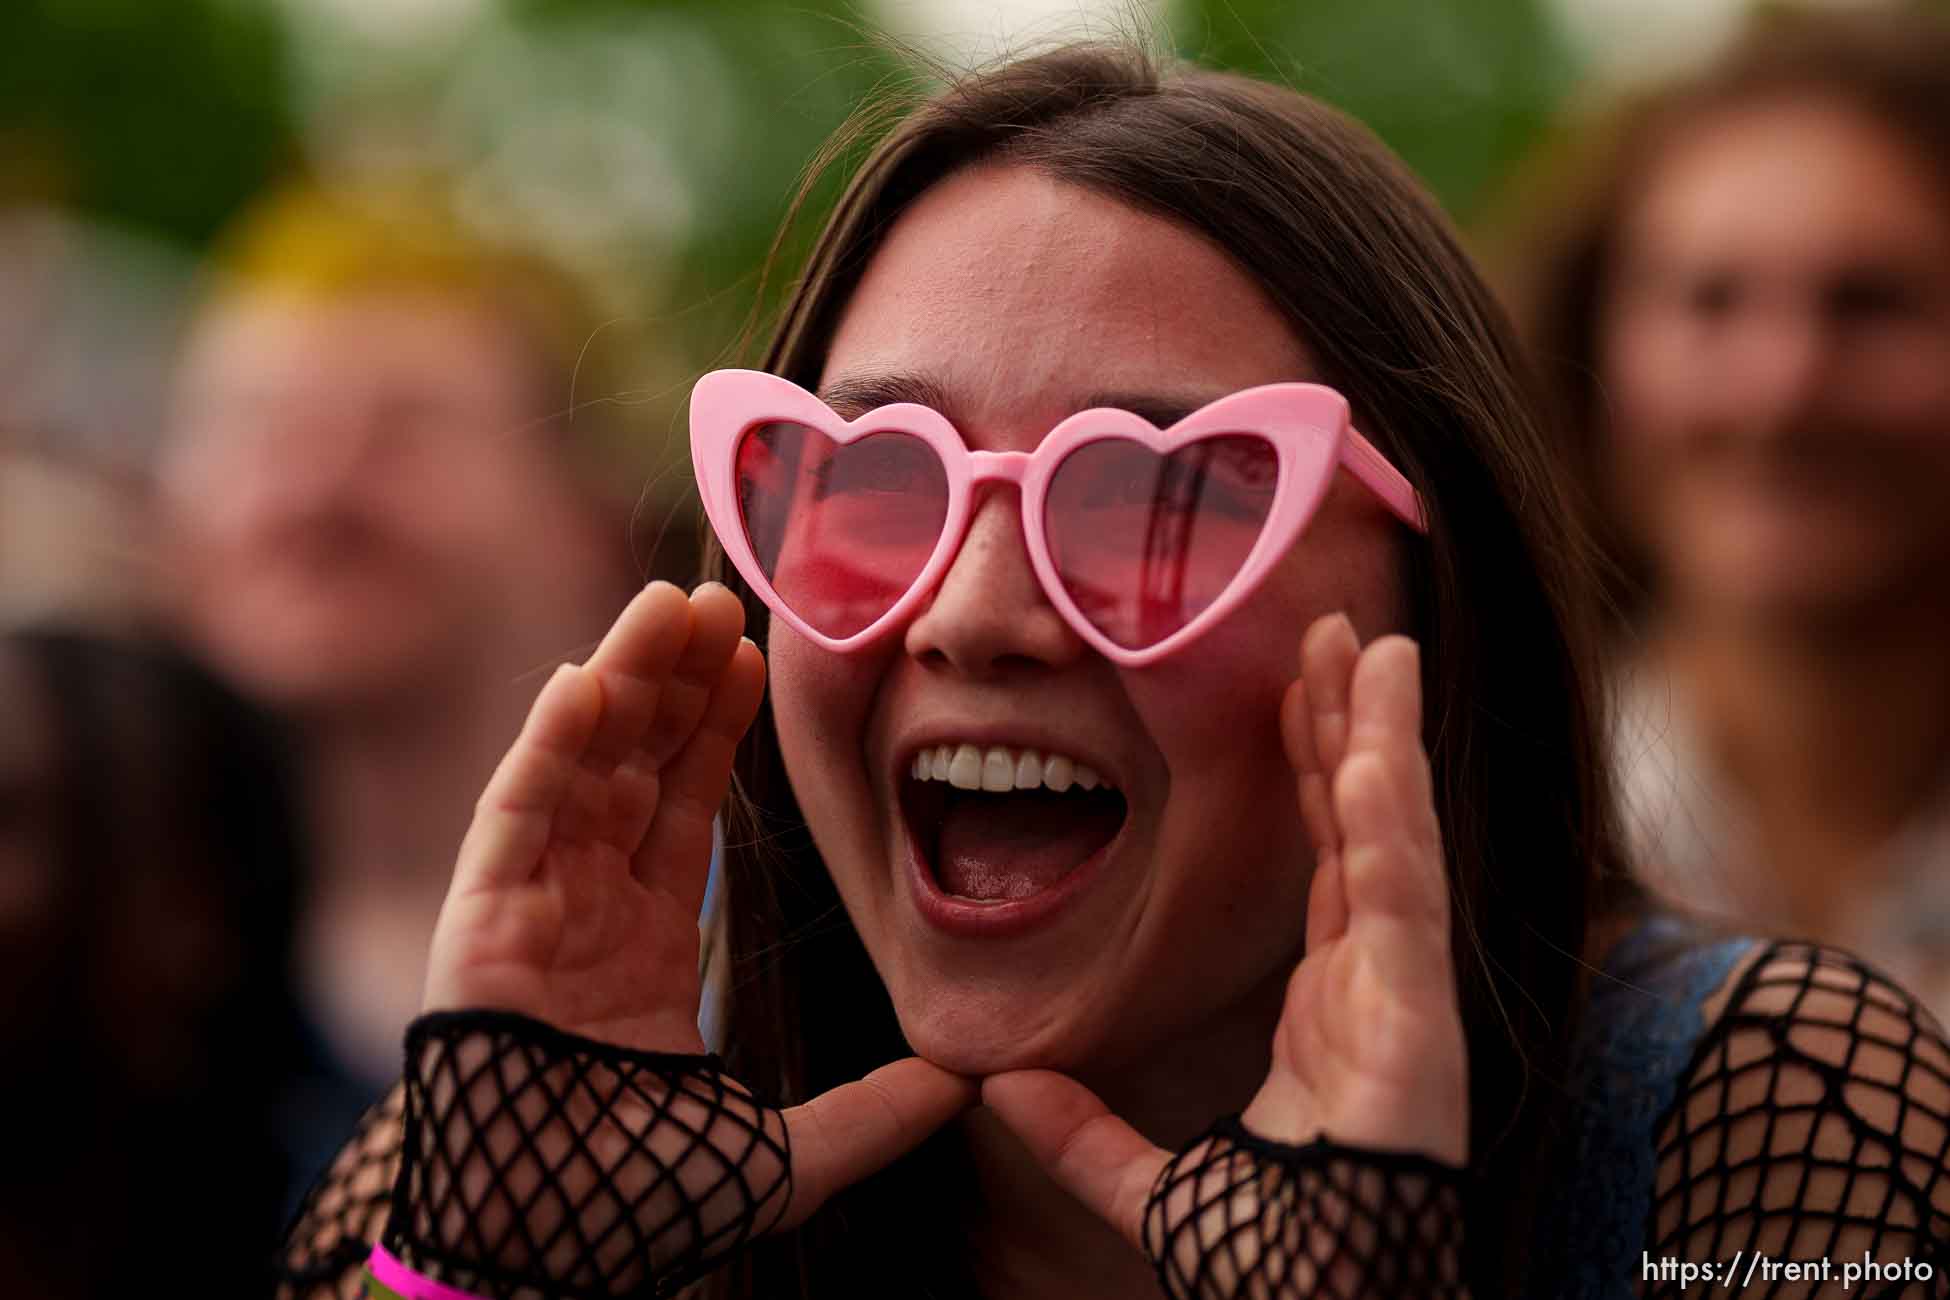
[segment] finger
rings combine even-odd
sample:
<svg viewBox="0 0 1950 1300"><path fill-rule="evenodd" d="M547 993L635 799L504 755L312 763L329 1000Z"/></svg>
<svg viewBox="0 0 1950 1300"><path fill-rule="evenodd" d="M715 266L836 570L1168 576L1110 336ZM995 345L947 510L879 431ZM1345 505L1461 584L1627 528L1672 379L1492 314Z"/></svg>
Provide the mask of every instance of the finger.
<svg viewBox="0 0 1950 1300"><path fill-rule="evenodd" d="M1440 838L1433 805L1431 773L1422 739L1423 723L1419 647L1405 636L1381 637L1364 651L1354 669L1351 691L1348 758L1359 752L1379 755L1389 781L1396 786L1405 828L1427 847L1440 850ZM1342 841L1344 848L1350 830L1342 823Z"/></svg>
<svg viewBox="0 0 1950 1300"><path fill-rule="evenodd" d="M1314 850L1314 875L1309 888L1306 951L1314 951L1319 945L1334 938L1344 929L1346 916L1339 861L1340 832L1333 815L1328 775L1319 762L1315 746L1312 705L1303 679L1293 681L1282 698L1281 729L1285 751L1296 772L1298 802L1304 827Z"/></svg>
<svg viewBox="0 0 1950 1300"><path fill-rule="evenodd" d="M1326 859L1317 859L1314 876L1309 885L1304 953L1312 953L1346 933L1349 917L1346 894L1345 869L1341 854L1337 852Z"/></svg>
<svg viewBox="0 0 1950 1300"><path fill-rule="evenodd" d="M1348 757L1334 783L1334 806L1348 835L1342 855L1349 930L1355 930L1368 918L1385 918L1423 931L1419 944L1440 942L1446 952L1449 933L1449 888L1438 848L1432 848L1413 824L1423 818L1419 810L1402 808L1402 782L1388 771L1388 758L1370 749Z"/></svg>
<svg viewBox="0 0 1950 1300"><path fill-rule="evenodd" d="M604 699L603 717L587 753L590 760L598 764L614 764L635 748L656 710L666 680L692 638L692 607L681 589L662 580L650 583L630 601L584 666L602 684Z"/></svg>
<svg viewBox="0 0 1950 1300"><path fill-rule="evenodd" d="M857 1082L842 1085L784 1113L792 1154L793 1191L779 1227L794 1228L819 1208L830 1196L868 1176L909 1151L977 1100L977 1084L915 1056L881 1067Z"/></svg>
<svg viewBox="0 0 1950 1300"><path fill-rule="evenodd" d="M1313 705L1303 678L1292 681L1283 696L1280 721L1283 744L1288 760L1296 771L1298 801L1305 828L1317 854L1330 855L1339 847L1340 833L1334 822L1328 791L1328 773L1318 758L1313 722Z"/></svg>
<svg viewBox="0 0 1950 1300"><path fill-rule="evenodd" d="M1150 1192L1171 1156L1110 1111L1094 1093L1063 1074L1028 1069L991 1076L982 1084L982 1100L1019 1138L1051 1177L1123 1235L1135 1247L1143 1250L1142 1221Z"/></svg>
<svg viewBox="0 0 1950 1300"><path fill-rule="evenodd" d="M660 775L654 815L633 858L633 871L640 882L661 884L692 910L701 905L710 855L712 822L727 793L731 766L739 742L756 715L763 696L765 667L762 655L749 639L740 640L685 747L665 765Z"/></svg>
<svg viewBox="0 0 1950 1300"><path fill-rule="evenodd" d="M612 743L625 747L623 752L608 756L609 801L604 808L603 834L627 855L635 856L660 804L664 785L663 767L688 741L706 711L713 692L738 647L744 619L743 605L721 583L703 583L690 597L691 634L665 677L653 682L621 672L605 677L606 700L619 690L627 693L629 725L609 733Z"/></svg>
<svg viewBox="0 0 1950 1300"><path fill-rule="evenodd" d="M1450 899L1427 759L1420 739L1422 722L1419 650L1407 637L1384 637L1364 651L1353 675L1348 754L1334 780L1335 813L1343 835L1343 875L1351 930L1358 930L1378 978L1394 989L1417 989L1449 979Z"/></svg>
<svg viewBox="0 0 1950 1300"><path fill-rule="evenodd" d="M453 889L456 894L522 882L533 873L561 805L568 799L580 773L584 752L599 723L602 701L601 690L585 669L563 664L538 695L519 736L487 783L459 852Z"/></svg>
<svg viewBox="0 0 1950 1300"><path fill-rule="evenodd" d="M1332 773L1337 769L1344 754L1347 740L1352 675L1361 651L1359 640L1349 619L1343 612L1318 618L1303 637L1301 649L1301 672L1312 707L1316 758L1322 771Z"/></svg>
<svg viewBox="0 0 1950 1300"><path fill-rule="evenodd" d="M1398 634L1377 638L1360 655L1352 667L1349 684L1350 746L1381 743L1403 738L1420 743L1422 722L1418 646L1412 639Z"/></svg>
<svg viewBox="0 0 1950 1300"><path fill-rule="evenodd" d="M691 637L671 672L648 727L638 743L644 761L659 768L684 746L703 716L710 697L740 643L745 617L743 604L723 585L713 582L701 585L691 596L693 624Z"/></svg>

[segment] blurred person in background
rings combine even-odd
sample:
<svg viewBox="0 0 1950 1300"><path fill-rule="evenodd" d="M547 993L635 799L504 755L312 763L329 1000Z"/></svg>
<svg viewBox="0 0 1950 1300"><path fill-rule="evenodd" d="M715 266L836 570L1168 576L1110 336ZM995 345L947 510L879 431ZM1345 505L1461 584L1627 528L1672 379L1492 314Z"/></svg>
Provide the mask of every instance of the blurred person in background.
<svg viewBox="0 0 1950 1300"><path fill-rule="evenodd" d="M1747 926L1805 934L1858 950L1950 1016L1950 22L1926 12L1787 12L1767 14L1703 74L1649 96L1618 116L1601 164L1573 180L1580 199L1552 213L1547 238L1523 241L1515 296L1621 564L1620 710L1615 742L1628 829L1644 873L1664 893Z"/></svg>
<svg viewBox="0 0 1950 1300"><path fill-rule="evenodd" d="M295 718L303 733L305 785L319 868L299 914L299 971L316 1052L339 1086L319 1092L297 1135L321 1165L345 1127L396 1072L401 1031L417 1009L427 942L476 793L550 669L594 640L650 569L690 574L694 560L669 547L645 566L632 554L630 511L644 479L603 454L616 427L608 387L583 365L594 327L568 279L541 262L473 240L433 201L355 199L301 186L266 198L220 247L211 291L191 327L157 480L182 625L194 644L247 693ZM665 527L664 538L689 542L690 529Z"/></svg>
<svg viewBox="0 0 1950 1300"><path fill-rule="evenodd" d="M301 1083L290 965L294 891L302 866L301 834L284 735L263 715L173 649L67 631L13 630L0 639L0 927L0 1087L12 1125L0 1171L0 1290L17 1297L81 1297L154 1291L158 1264L220 1224L268 1244L276 1230L279 1200L295 1171L276 1140L277 1113ZM239 1294L261 1294L268 1279L242 1270L224 1280Z"/></svg>

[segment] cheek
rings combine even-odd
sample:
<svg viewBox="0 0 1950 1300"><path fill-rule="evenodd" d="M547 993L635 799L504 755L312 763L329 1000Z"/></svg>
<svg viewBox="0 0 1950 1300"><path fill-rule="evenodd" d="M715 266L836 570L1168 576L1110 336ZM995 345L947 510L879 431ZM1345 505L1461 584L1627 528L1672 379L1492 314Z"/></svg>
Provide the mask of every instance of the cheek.
<svg viewBox="0 0 1950 1300"><path fill-rule="evenodd" d="M1155 885L1175 896L1166 900L1176 914L1199 913L1215 924L1235 910L1251 914L1262 905L1285 912L1286 877L1310 861L1298 815L1294 777L1284 755L1276 718L1287 681L1258 663L1243 662L1230 690L1200 694L1159 681L1157 691L1138 692L1137 709L1158 742L1170 779L1168 802L1157 825L1159 863L1182 865L1160 875ZM1207 926L1187 926L1182 933L1212 933Z"/></svg>
<svg viewBox="0 0 1950 1300"><path fill-rule="evenodd" d="M1650 462L1680 437L1697 415L1693 398L1698 370L1713 368L1708 346L1681 314L1641 305L1621 307L1603 326L1600 342L1602 394L1618 457L1627 463Z"/></svg>
<svg viewBox="0 0 1950 1300"><path fill-rule="evenodd" d="M836 655L813 645L775 621L768 632L769 695L775 729L793 793L820 849L830 863L856 860L872 819L862 737L886 652Z"/></svg>
<svg viewBox="0 0 1950 1300"><path fill-rule="evenodd" d="M1631 533L1643 543L1660 550L1660 538L1682 524L1689 461L1710 444L1690 435L1708 415L1694 399L1695 373L1705 361L1706 345L1693 339L1677 315L1644 308L1621 310L1606 326L1600 343L1604 436L1598 470L1600 490Z"/></svg>
<svg viewBox="0 0 1950 1300"><path fill-rule="evenodd" d="M428 554L449 557L466 552L517 556L532 553L537 516L548 508L550 466L515 454L512 448L449 451L441 442L426 437L407 438L359 485L360 504L377 526Z"/></svg>
<svg viewBox="0 0 1950 1300"><path fill-rule="evenodd" d="M1184 862L1182 907L1219 914L1224 927L1297 932L1312 858L1297 804L1296 778L1278 732L1280 704L1297 673L1300 641L1313 620L1333 612L1347 612L1363 642L1407 626L1396 528L1362 523L1296 549L1253 600L1199 643L1195 654L1126 676L1132 703L1163 757L1171 789L1159 826L1161 861Z"/></svg>
<svg viewBox="0 0 1950 1300"><path fill-rule="evenodd" d="M1133 704L1156 740L1170 775L1169 795L1155 831L1154 855L1145 908L1156 942L1137 945L1139 999L1160 1022L1196 1021L1283 984L1302 943L1314 856L1298 811L1296 781L1282 749L1276 714L1288 680L1281 670L1293 647L1242 642L1210 657L1210 668L1234 672L1226 688L1162 677L1132 690Z"/></svg>

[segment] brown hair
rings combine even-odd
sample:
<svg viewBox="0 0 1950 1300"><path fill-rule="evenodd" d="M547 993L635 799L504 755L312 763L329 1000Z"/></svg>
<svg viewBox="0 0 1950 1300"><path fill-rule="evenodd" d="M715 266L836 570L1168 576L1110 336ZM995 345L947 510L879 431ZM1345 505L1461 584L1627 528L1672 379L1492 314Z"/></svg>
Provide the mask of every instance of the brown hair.
<svg viewBox="0 0 1950 1300"><path fill-rule="evenodd" d="M1527 166L1508 207L1519 215L1503 221L1495 263L1545 387L1552 415L1564 429L1577 485L1593 505L1598 533L1611 556L1613 605L1628 614L1645 599L1644 569L1606 505L1604 448L1607 423L1600 376L1599 329L1631 196L1641 191L1675 137L1713 113L1779 100L1826 100L1854 109L1880 125L1933 170L1950 199L1950 20L1917 7L1853 12L1789 7L1762 12L1722 56L1693 76L1628 99L1549 146Z"/></svg>
<svg viewBox="0 0 1950 1300"><path fill-rule="evenodd" d="M1546 1100L1557 1093L1596 878L1617 866L1590 672L1593 639L1583 603L1589 550L1564 506L1548 443L1529 405L1514 335L1434 204L1366 129L1288 89L1196 69L1162 70L1136 50L1088 46L1063 49L960 80L901 120L864 161L817 240L762 364L812 387L842 309L884 233L916 196L950 173L983 160L1011 161L1177 221L1210 238L1263 285L1370 433L1422 493L1431 513L1428 545L1413 548L1407 581L1424 663L1428 742L1454 895L1462 998L1470 1046L1472 1149L1488 1184L1486 1230L1472 1239L1490 1269L1511 1267ZM785 774L768 707L741 752L724 856L728 1061L742 1078L790 1103L906 1053L892 1007L809 839ZM950 1128L910 1158L840 1197L796 1237L768 1242L710 1285L710 1294L770 1296L884 1284L914 1295L964 1294L970 1212L959 1134ZM755 629L766 613L720 560L715 575L742 592Z"/></svg>

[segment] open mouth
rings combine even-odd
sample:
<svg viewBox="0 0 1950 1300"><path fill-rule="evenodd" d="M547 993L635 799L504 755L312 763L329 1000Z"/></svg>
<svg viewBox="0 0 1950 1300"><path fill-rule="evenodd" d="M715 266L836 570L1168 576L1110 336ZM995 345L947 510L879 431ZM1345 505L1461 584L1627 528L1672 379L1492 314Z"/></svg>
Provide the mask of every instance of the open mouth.
<svg viewBox="0 0 1950 1300"><path fill-rule="evenodd" d="M952 780L941 770L954 762L928 764L931 751L924 751L901 784L901 808L925 869L943 894L967 901L997 903L1026 899L1051 888L1108 845L1121 830L1129 808L1124 795L1083 769L1093 785L1088 789L1071 775L1076 765L1067 758L1050 780L1029 781L1035 769L1029 769L1022 785L996 790L997 781L969 781L967 756ZM1015 755L1010 757L1018 775L1025 771Z"/></svg>

